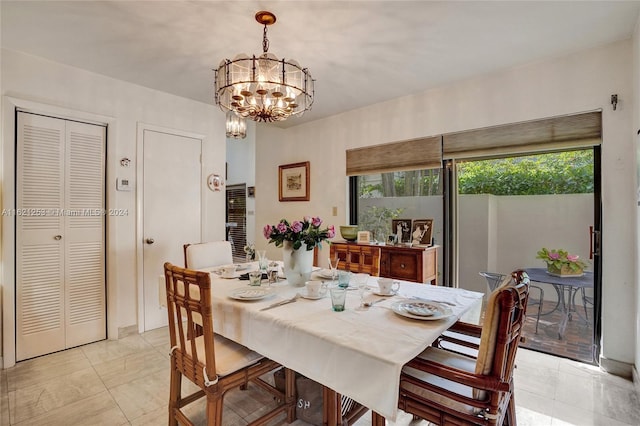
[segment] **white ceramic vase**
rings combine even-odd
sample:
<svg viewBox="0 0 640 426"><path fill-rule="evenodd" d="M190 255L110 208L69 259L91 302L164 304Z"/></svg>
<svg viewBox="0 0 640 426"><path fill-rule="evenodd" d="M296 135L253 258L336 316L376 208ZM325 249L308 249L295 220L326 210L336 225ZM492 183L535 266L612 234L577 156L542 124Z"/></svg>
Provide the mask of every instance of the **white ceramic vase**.
<svg viewBox="0 0 640 426"><path fill-rule="evenodd" d="M295 250L293 248L293 243L288 241L283 241L283 257L284 271L287 281L292 285L298 287L304 286L306 281L310 280L313 263L313 250L306 250L306 245L303 244L299 249Z"/></svg>

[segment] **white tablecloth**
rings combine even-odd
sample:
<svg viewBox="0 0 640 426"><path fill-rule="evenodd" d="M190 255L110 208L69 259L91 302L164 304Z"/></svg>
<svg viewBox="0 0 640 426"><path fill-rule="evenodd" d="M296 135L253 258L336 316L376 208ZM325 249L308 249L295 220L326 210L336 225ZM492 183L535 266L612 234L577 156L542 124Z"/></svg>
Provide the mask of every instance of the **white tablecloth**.
<svg viewBox="0 0 640 426"><path fill-rule="evenodd" d="M483 294L469 291L407 282L402 282L398 296L390 297L364 311L356 310L359 304L358 291L348 291L345 312L332 312L329 296L315 301L301 298L297 302L264 311L259 309L305 290L291 286L284 280L272 286L274 295L258 301L241 301L227 297L233 290L247 286L247 282L236 279L224 279L212 273L212 296L214 327L216 332L248 347L344 395L348 396L392 421L396 419L399 381L402 366L421 352L468 310L480 311ZM454 303L452 317L435 321L413 320L395 314L390 308L391 303L401 300L401 296L418 296L436 301L445 300ZM369 283L376 288L376 277L371 277ZM381 297L371 294L368 299L376 300Z"/></svg>

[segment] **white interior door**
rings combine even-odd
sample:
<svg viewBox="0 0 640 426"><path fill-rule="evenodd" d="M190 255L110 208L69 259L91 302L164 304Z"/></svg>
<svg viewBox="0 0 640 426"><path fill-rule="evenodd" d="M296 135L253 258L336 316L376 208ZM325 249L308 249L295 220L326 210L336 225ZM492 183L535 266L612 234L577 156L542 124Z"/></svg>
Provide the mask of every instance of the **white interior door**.
<svg viewBox="0 0 640 426"><path fill-rule="evenodd" d="M17 307L16 330L16 359L21 360L88 343L106 338L106 305L104 235L104 172L106 137L105 127L27 113L19 112L18 117L17 151L16 234L16 301Z"/></svg>
<svg viewBox="0 0 640 426"><path fill-rule="evenodd" d="M144 129L143 138L143 237L144 323L143 330L149 330L167 325L167 316L166 309L161 307L159 299L158 284L163 275L163 264L168 261L179 266L184 266L183 244L201 241L201 140L174 134Z"/></svg>

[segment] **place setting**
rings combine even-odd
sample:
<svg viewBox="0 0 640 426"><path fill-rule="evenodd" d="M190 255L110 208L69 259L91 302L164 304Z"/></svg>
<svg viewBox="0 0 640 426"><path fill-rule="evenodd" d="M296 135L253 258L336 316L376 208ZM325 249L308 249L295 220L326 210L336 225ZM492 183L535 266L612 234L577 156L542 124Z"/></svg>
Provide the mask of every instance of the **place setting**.
<svg viewBox="0 0 640 426"><path fill-rule="evenodd" d="M400 288L400 283L392 279L386 278L379 278L377 281L378 287L377 289L373 289L372 293L378 296L389 297L397 295Z"/></svg>
<svg viewBox="0 0 640 426"><path fill-rule="evenodd" d="M228 296L233 299L243 301L255 301L264 299L274 295L275 294L270 288L266 288L256 287L247 286L247 287L238 288L231 291Z"/></svg>
<svg viewBox="0 0 640 426"><path fill-rule="evenodd" d="M240 263L234 264L224 265L217 267L210 271L223 278L229 279L238 278L240 272L248 270L252 265L248 263Z"/></svg>
<svg viewBox="0 0 640 426"><path fill-rule="evenodd" d="M401 316L412 319L427 321L439 320L448 317L454 313L449 306L435 302L431 302L414 300L401 300L391 303L391 310L395 313Z"/></svg>
<svg viewBox="0 0 640 426"><path fill-rule="evenodd" d="M300 296L305 299L312 300L316 300L324 298L327 294L327 286L324 282L315 280L306 281L304 289L300 292Z"/></svg>

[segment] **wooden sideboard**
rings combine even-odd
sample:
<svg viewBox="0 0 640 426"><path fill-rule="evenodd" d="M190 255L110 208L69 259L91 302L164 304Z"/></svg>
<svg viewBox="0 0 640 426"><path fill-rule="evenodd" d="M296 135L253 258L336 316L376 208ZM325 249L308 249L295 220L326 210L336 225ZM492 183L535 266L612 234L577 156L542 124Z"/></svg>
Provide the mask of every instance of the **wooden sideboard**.
<svg viewBox="0 0 640 426"><path fill-rule="evenodd" d="M386 277L415 282L437 284L438 268L437 254L439 246L423 247L393 246L388 245L382 246L358 243L346 242L332 242L330 246L330 254L332 258L337 255L340 260L339 269L367 273L376 276Z"/></svg>

